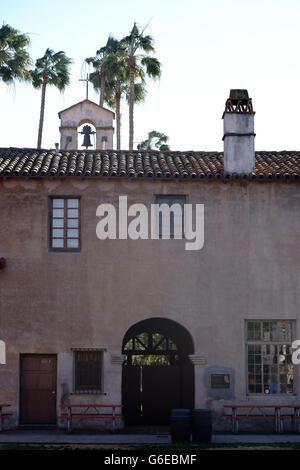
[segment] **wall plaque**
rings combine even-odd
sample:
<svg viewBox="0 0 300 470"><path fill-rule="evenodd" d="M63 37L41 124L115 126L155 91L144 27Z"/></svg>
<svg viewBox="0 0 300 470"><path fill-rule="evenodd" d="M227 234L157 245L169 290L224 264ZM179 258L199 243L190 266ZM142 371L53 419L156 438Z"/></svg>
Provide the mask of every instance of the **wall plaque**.
<svg viewBox="0 0 300 470"><path fill-rule="evenodd" d="M230 375L228 374L211 374L211 388L214 389L229 389L230 387Z"/></svg>

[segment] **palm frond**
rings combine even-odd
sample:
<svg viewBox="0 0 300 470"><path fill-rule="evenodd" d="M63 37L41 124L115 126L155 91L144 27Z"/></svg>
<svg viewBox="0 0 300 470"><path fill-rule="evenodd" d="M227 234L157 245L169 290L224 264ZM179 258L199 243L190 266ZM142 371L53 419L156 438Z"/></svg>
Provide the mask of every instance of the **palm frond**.
<svg viewBox="0 0 300 470"><path fill-rule="evenodd" d="M32 63L28 52L26 48L30 45L30 38L25 34L21 33L8 24L3 24L0 30L0 79L6 83L10 83L16 80L30 80L31 76L28 68Z"/></svg>
<svg viewBox="0 0 300 470"><path fill-rule="evenodd" d="M47 79L47 84L55 86L59 91L63 91L70 82L70 73L69 68L73 61L68 57L66 55L64 51L55 52L47 47L44 56L36 60L35 69L31 73L32 81L34 87L39 88L41 87L45 78Z"/></svg>

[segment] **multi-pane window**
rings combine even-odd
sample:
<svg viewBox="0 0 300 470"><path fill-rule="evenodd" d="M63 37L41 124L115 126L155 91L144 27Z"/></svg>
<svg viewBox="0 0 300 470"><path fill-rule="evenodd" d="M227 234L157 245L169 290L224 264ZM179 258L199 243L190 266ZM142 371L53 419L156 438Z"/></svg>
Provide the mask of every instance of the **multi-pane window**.
<svg viewBox="0 0 300 470"><path fill-rule="evenodd" d="M293 321L246 321L247 355L247 364L248 394L294 394L294 369L292 361Z"/></svg>
<svg viewBox="0 0 300 470"><path fill-rule="evenodd" d="M102 372L103 354L103 350L78 350L74 351L75 387L75 392L102 392Z"/></svg>
<svg viewBox="0 0 300 470"><path fill-rule="evenodd" d="M184 212L185 196L166 196L156 196L156 204L159 205L158 212L157 220L158 224L158 232L159 238L165 239L174 238L182 239L184 236Z"/></svg>
<svg viewBox="0 0 300 470"><path fill-rule="evenodd" d="M78 250L80 247L80 239L79 198L51 198L50 205L51 212L50 231L50 247L55 250Z"/></svg>

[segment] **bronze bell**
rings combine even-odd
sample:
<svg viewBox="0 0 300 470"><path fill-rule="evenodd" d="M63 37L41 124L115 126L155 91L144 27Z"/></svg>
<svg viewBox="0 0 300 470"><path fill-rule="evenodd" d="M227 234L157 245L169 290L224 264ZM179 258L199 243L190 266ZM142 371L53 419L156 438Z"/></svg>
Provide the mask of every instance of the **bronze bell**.
<svg viewBox="0 0 300 470"><path fill-rule="evenodd" d="M92 131L90 126L89 125L85 125L82 130L81 134L85 135L84 136L83 141L82 147L83 146L87 149L89 148L87 147L91 147L94 145L91 143L91 139L90 136L96 132Z"/></svg>

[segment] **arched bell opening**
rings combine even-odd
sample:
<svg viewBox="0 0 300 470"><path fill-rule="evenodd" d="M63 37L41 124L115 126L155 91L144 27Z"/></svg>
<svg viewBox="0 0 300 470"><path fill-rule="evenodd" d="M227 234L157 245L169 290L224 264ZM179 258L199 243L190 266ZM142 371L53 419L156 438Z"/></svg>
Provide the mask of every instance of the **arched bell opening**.
<svg viewBox="0 0 300 470"><path fill-rule="evenodd" d="M85 120L83 123L82 120L77 130L78 134L78 148L81 150L92 150L96 149L96 128L93 123L89 120Z"/></svg>
<svg viewBox="0 0 300 470"><path fill-rule="evenodd" d="M125 423L131 425L141 424L146 425L168 425L171 408L194 408L194 369L188 358L189 354L193 354L194 350L192 337L186 329L172 320L161 318L151 318L133 325L126 333L123 340L122 352L126 356L123 366L122 389Z"/></svg>

